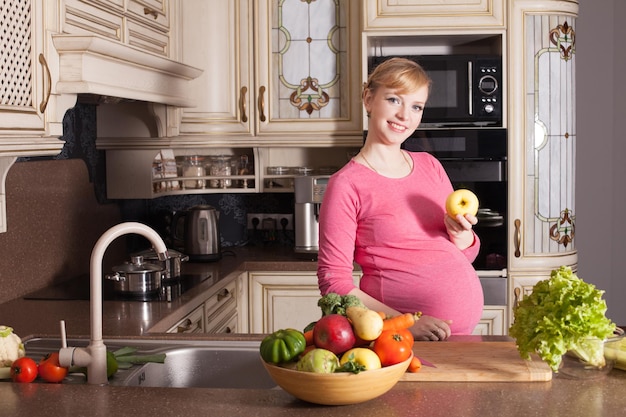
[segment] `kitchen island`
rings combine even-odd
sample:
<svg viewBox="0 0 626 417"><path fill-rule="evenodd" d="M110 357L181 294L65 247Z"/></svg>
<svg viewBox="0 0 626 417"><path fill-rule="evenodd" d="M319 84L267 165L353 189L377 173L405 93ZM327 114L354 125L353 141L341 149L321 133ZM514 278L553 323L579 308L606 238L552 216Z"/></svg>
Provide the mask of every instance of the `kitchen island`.
<svg viewBox="0 0 626 417"><path fill-rule="evenodd" d="M222 416L313 416L317 417L332 416L431 416L566 416L570 417L619 416L626 415L626 371L613 370L606 378L592 381L573 380L557 377L547 382L400 382L390 391L377 399L361 404L345 406L320 406L300 401L280 389L260 390L250 389L164 388L97 386L82 384L18 384L0 381L0 415L15 416L42 416L50 414L80 416L134 416L151 415L164 416L199 415ZM214 335L202 334L185 335L160 333L151 331L170 316L185 313L187 307L219 281L242 271L266 270L315 271L316 262L294 259L290 251L265 253L254 249L240 249L218 263L189 265L189 268L212 270L213 277L172 302L138 302L104 301L104 336L142 339L205 340L261 340L263 335L247 334ZM59 320L64 318L68 327L68 337L89 338L89 302L78 300L25 300L21 298L0 305L0 323L12 326L23 339L40 336L59 337ZM464 336L473 341L507 341L508 337L488 336ZM489 357L485 357L485 365L489 366Z"/></svg>

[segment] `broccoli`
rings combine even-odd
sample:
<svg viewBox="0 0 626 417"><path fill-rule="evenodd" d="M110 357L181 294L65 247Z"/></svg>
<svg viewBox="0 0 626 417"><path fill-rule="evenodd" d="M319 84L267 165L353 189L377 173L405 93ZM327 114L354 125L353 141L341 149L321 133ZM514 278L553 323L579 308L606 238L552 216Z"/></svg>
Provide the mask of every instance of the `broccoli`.
<svg viewBox="0 0 626 417"><path fill-rule="evenodd" d="M318 306L321 308L323 316L334 314L346 315L346 309L351 306L366 307L358 297L353 295L346 295L342 296L332 292L325 295L318 300Z"/></svg>

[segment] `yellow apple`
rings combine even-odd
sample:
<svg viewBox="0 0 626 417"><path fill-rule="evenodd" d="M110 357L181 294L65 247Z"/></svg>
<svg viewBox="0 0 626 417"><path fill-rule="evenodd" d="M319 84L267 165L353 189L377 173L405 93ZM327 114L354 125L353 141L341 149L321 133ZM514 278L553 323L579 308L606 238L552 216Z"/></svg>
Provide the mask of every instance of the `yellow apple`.
<svg viewBox="0 0 626 417"><path fill-rule="evenodd" d="M452 217L456 217L457 213L463 215L467 214L476 215L479 207L479 201L476 195L471 191L467 189L458 189L449 195L446 200L446 212Z"/></svg>

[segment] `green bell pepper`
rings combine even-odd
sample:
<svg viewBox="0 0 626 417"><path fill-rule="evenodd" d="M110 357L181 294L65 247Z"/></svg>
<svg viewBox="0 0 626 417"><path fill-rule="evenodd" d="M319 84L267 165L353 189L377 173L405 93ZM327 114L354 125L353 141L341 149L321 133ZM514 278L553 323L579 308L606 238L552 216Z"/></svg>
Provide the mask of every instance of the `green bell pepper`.
<svg viewBox="0 0 626 417"><path fill-rule="evenodd" d="M295 329L281 329L265 337L262 341L260 347L260 352L261 356L265 362L277 364L291 361L304 351L306 346L306 341L303 333Z"/></svg>

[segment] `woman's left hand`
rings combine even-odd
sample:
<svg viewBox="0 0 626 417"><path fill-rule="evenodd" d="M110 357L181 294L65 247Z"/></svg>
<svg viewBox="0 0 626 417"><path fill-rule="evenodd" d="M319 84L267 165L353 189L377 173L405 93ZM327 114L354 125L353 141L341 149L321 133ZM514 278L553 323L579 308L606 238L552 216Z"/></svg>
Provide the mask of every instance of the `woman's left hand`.
<svg viewBox="0 0 626 417"><path fill-rule="evenodd" d="M478 220L476 216L469 214L464 215L458 214L455 218L445 213L444 218L444 222L450 239L461 251L472 245L474 241L474 235L472 229L473 226L477 224Z"/></svg>
<svg viewBox="0 0 626 417"><path fill-rule="evenodd" d="M449 325L451 321L439 319L431 316L422 315L410 329L416 341L442 341L447 339L451 335L451 331Z"/></svg>

